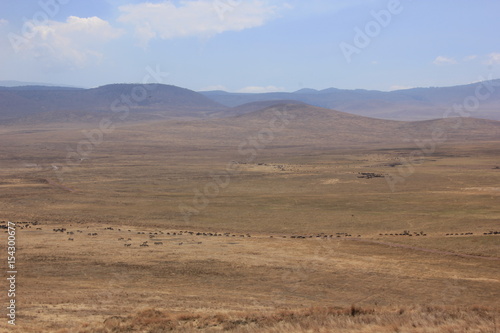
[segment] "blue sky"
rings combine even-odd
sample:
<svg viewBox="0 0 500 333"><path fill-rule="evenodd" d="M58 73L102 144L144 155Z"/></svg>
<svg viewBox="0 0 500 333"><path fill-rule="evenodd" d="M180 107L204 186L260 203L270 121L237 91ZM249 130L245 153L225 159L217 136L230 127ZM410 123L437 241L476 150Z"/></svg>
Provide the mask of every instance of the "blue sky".
<svg viewBox="0 0 500 333"><path fill-rule="evenodd" d="M88 87L121 82L142 82L151 69L162 71L161 82L197 90L221 89L236 92L294 91L303 88L323 89L328 88L392 90L413 87L446 86L471 83L483 79L500 77L500 0L196 0L174 1L107 0L30 0L18 1L0 0L0 80L34 81Z"/></svg>

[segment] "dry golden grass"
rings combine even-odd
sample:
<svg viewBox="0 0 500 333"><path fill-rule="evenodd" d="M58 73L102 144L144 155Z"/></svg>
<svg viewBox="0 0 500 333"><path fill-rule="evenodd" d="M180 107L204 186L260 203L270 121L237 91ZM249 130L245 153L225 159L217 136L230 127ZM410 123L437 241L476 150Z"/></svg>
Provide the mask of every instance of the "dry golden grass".
<svg viewBox="0 0 500 333"><path fill-rule="evenodd" d="M89 332L110 317L132 314L148 307L177 314L204 316L210 319L218 313L247 312L272 312L278 309L296 309L312 307L348 307L352 305L376 309L393 306L410 307L420 304L468 307L476 303L495 310L499 299L498 261L451 256L402 248L392 248L381 244L333 238L314 238L302 239L284 238L268 234L252 234L246 237L196 235L196 230L188 230L158 229L122 225L108 226L85 224L68 224L64 233L52 231L61 224L42 224L18 231L19 307L22 311L17 319L21 330L37 325L40 332L63 330L75 331L87 323ZM303 322L290 323L290 329L299 330ZM144 242L148 242L149 247L140 247ZM278 329L285 323L276 323Z"/></svg>
<svg viewBox="0 0 500 333"><path fill-rule="evenodd" d="M178 315L152 310L146 310L125 318L109 318L101 325L80 329L81 333L94 332L98 333L136 331L155 332L163 332L171 330L182 332L218 332L222 331L248 333L267 332L346 332L380 333L389 332L447 332L451 333L472 332L496 332L496 318L500 313L494 310L483 307L460 308L452 307L408 307L390 308L382 307L377 309L352 306L347 308L318 307L296 310L280 310L269 313L255 312L233 313L222 313L206 315Z"/></svg>
<svg viewBox="0 0 500 333"><path fill-rule="evenodd" d="M52 165L65 165L66 147L74 147L83 135L74 129L1 128L0 163L0 220L39 221L40 225L18 230L19 312L17 332L113 332L132 328L140 332L159 332L168 328L186 332L226 330L238 332L467 332L494 332L493 319L498 320L500 235L482 235L490 230L500 230L499 192L496 185L500 183L498 142L448 143L440 145L435 153L426 157L392 192L385 178L358 178L360 171L386 174L403 172L404 161L415 148L412 144L376 143L362 147L271 144L259 151L254 161L240 165L240 173L231 177L229 185L209 199L209 204L186 222L179 210L179 204L192 205L195 189L201 190L233 160L244 163L246 157L237 152L242 138L225 141L206 130L206 141L192 138L199 125L182 132L173 126L164 132L155 127L119 128L91 152L88 159L64 170L62 183ZM393 236L404 231L424 232L427 236ZM352 317L349 312L352 305L367 312ZM230 233L229 237L196 235L196 233ZM444 236L448 233L474 232L474 236ZM52 231L63 226L74 235ZM0 322L0 331L17 331ZM332 237L315 237L322 233ZM139 246L147 240L149 247ZM0 286L5 291L5 280Z"/></svg>
<svg viewBox="0 0 500 333"><path fill-rule="evenodd" d="M208 314L204 313L174 313L152 309L146 309L130 315L109 317L101 323L86 323L74 330L60 329L57 333L67 333L71 332L86 333L135 332L159 333L172 331L179 332L228 332L251 333L310 332L337 332L386 333L401 332L424 333L437 332L441 333L490 332L496 332L497 328L496 318L500 315L498 310L480 306L473 306L466 308L447 306L386 307L366 308L352 306L347 308L333 307L315 307L303 309L286 309L267 312L221 312ZM33 333L42 332L33 326Z"/></svg>

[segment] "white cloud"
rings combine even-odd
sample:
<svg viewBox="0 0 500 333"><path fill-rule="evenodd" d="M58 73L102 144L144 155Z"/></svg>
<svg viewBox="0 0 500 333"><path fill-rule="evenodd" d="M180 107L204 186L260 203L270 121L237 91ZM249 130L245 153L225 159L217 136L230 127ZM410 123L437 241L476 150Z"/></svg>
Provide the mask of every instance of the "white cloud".
<svg viewBox="0 0 500 333"><path fill-rule="evenodd" d="M453 58L446 57L444 56L438 56L433 62L433 64L438 65L448 65L457 64L457 61Z"/></svg>
<svg viewBox="0 0 500 333"><path fill-rule="evenodd" d="M177 6L172 2L131 4L119 7L121 14L117 21L133 25L137 36L144 47L152 38L168 39L194 36L209 37L227 31L239 31L250 28L261 26L267 21L277 16L278 6L268 5L265 1L255 0L198 0L188 1L184 0Z"/></svg>
<svg viewBox="0 0 500 333"><path fill-rule="evenodd" d="M500 53L489 53L487 57L486 64L491 65L496 64L500 64Z"/></svg>
<svg viewBox="0 0 500 333"><path fill-rule="evenodd" d="M69 16L65 22L48 21L45 25L36 25L33 29L33 34L28 36L19 36L18 50L39 60L46 61L49 66L56 65L56 66L65 65L81 67L90 60L99 60L104 56L97 50L105 43L120 36L123 32L121 30L113 28L108 22L97 17L82 18L74 16Z"/></svg>
<svg viewBox="0 0 500 333"><path fill-rule="evenodd" d="M8 20L4 19L1 19L0 17L0 27L5 26L7 26L9 24Z"/></svg>
<svg viewBox="0 0 500 333"><path fill-rule="evenodd" d="M285 91L285 89L281 87L271 86L262 87L260 86L249 86L238 90L238 92L243 93L259 93L276 92L280 92Z"/></svg>
<svg viewBox="0 0 500 333"><path fill-rule="evenodd" d="M467 61L471 61L476 59L477 57L477 55L471 55L464 57L464 59L462 60Z"/></svg>

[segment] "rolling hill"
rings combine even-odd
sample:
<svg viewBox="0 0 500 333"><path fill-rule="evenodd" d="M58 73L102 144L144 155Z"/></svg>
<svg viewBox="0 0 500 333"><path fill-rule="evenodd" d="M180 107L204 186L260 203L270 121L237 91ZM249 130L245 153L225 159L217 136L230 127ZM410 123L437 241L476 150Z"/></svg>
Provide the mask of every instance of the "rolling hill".
<svg viewBox="0 0 500 333"><path fill-rule="evenodd" d="M290 103L274 104L259 110L224 118L184 121L168 120L146 124L132 125L128 130L142 132L148 140L158 140L193 146L200 142L234 146L245 145L250 149L270 146L293 147L339 147L381 144L399 145L404 142L412 144L416 139L425 142L434 140L437 145L447 141L471 140L469 141L500 140L500 121L470 118L452 118L427 121L414 121L408 122L371 118L304 104Z"/></svg>

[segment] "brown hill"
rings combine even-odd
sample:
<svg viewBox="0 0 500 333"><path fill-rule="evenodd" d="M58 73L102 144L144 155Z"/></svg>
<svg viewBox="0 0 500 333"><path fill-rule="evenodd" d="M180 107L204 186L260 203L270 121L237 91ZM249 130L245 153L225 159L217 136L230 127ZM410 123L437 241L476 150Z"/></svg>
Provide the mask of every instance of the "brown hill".
<svg viewBox="0 0 500 333"><path fill-rule="evenodd" d="M308 105L286 104L279 104L260 110L232 117L199 121L165 121L133 126L134 130L143 131L148 137L165 141L193 145L204 143L238 146L253 146L258 149L269 145L289 147L294 146L327 147L360 146L379 143L396 145L415 140L434 140L438 142L464 140L498 140L500 136L500 121L466 118L453 118L428 121L406 122L370 118Z"/></svg>
<svg viewBox="0 0 500 333"><path fill-rule="evenodd" d="M267 100L263 101L252 102L230 108L221 112L216 113L211 116L215 117L219 117L236 116L245 114L265 109L274 106L282 104L295 105L308 105L305 103L300 101L290 100Z"/></svg>

